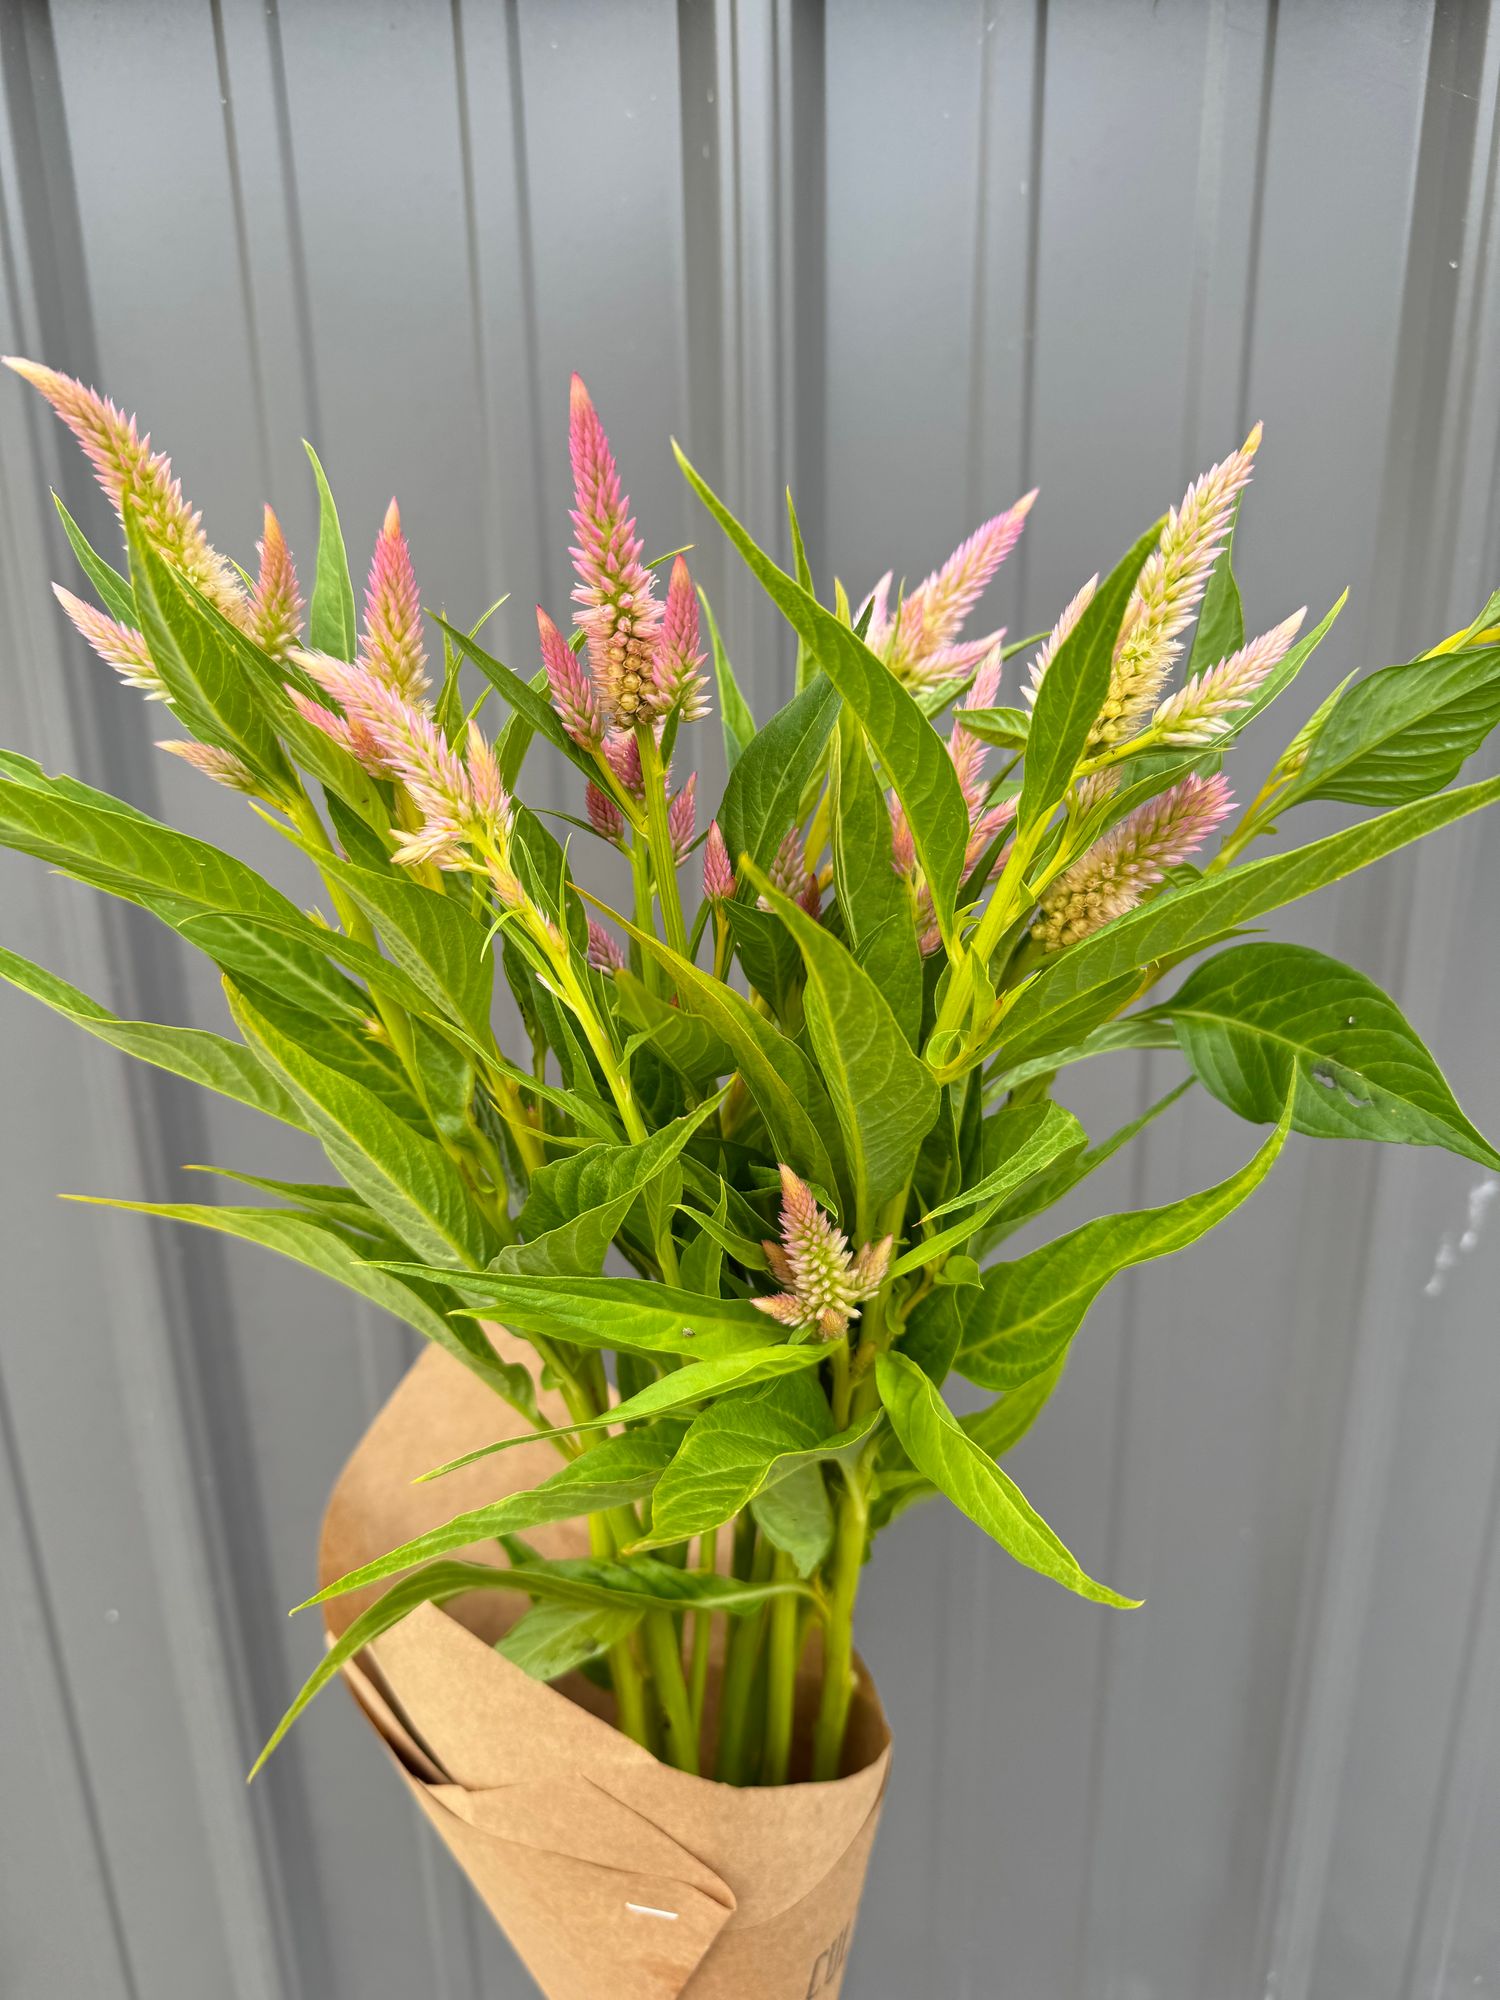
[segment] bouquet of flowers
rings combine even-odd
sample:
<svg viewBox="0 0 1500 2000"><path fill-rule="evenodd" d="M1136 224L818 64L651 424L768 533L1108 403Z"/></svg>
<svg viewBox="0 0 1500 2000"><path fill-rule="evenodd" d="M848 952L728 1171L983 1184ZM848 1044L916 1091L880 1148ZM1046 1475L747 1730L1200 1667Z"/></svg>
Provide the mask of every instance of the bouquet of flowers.
<svg viewBox="0 0 1500 2000"><path fill-rule="evenodd" d="M942 1495L1015 1560L1106 1606L1132 1602L1087 1573L1002 1467L1057 1388L1092 1301L1121 1270L1184 1248L1239 1206L1269 1172L1289 1133L1434 1146L1500 1168L1400 1009L1363 974L1317 951L1246 934L1259 918L1500 798L1500 779L1451 784L1500 715L1500 600L1415 661L1349 676L1303 721L1242 810L1221 767L1242 730L1294 684L1341 608L1248 631L1231 561L1234 523L1260 441L1259 426L1032 639L966 632L971 612L1028 523L1032 493L980 527L925 581L819 596L790 504L790 571L761 549L679 451L684 477L785 618L798 657L794 698L758 724L682 553L649 564L600 418L577 377L571 396L575 602L570 629L537 610L538 652L519 673L422 603L399 511L390 504L358 614L337 511L315 456L322 519L310 603L270 508L254 574L216 552L163 457L115 405L61 373L12 360L76 434L122 521L128 568L113 568L61 514L95 601L56 587L63 609L102 660L173 719L163 748L234 791L304 856L321 907L304 910L237 858L16 753L0 753L0 840L150 912L218 966L235 1036L128 1020L8 950L0 973L95 1036L296 1128L322 1149L332 1177L293 1183L235 1171L249 1201L118 1204L265 1244L394 1313L433 1343L324 1550L330 1648L270 1741L342 1670L478 1881L478 1840L509 1856L491 1897L550 1992L673 1993L836 1992L884 1771L884 1725L852 1643L859 1580L877 1534L911 1503ZM1095 1217L1016 1256L1002 1250L1196 1084L1263 1133L1231 1178L1162 1207ZM600 1917L597 1947L516 1910L517 1854L565 1861L572 1898L609 1869L674 1882L674 1908L623 1899L656 1927L640 1952ZM1076 1063L1140 1048L1177 1050L1186 1079L1122 1131L1090 1136L1052 1090ZM538 738L577 771L577 814L538 815L520 799ZM730 775L716 813L704 814L690 747L709 710L710 663ZM1314 799L1370 809L1310 843L1266 853L1259 843ZM585 1767L597 1778L589 1839L536 1828ZM756 1902L755 1874L831 1827L815 1867ZM567 1748L547 1771L507 1763L519 1718ZM589 885L598 843L628 860L629 898L616 910ZM990 1398L959 1417L943 1392L955 1372ZM754 1787L819 1820L767 1819ZM382 1544L370 1522L415 1520L422 1529ZM599 1831L601 1796L636 1829Z"/></svg>

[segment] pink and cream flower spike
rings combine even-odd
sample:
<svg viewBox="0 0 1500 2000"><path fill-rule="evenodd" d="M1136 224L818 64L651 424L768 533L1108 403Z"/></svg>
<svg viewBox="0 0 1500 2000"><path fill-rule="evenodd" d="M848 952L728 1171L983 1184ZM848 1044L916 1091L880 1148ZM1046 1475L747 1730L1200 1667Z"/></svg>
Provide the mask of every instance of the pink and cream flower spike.
<svg viewBox="0 0 1500 2000"><path fill-rule="evenodd" d="M277 661L284 660L301 639L304 605L293 560L275 512L266 504L264 511L264 533L257 546L260 559L258 579L252 595L247 629L252 639Z"/></svg>
<svg viewBox="0 0 1500 2000"><path fill-rule="evenodd" d="M769 879L776 888L800 905L808 915L817 920L821 915L821 902L818 876L807 866L801 829L795 823L789 827L767 872ZM758 907L765 909L770 907L764 897L758 899Z"/></svg>
<svg viewBox="0 0 1500 2000"><path fill-rule="evenodd" d="M1044 677L1059 649L1075 628L1084 611L1092 600L1099 581L1097 574L1085 583L1065 607L1041 648L1030 664L1027 685L1022 688L1022 695L1028 705L1034 705Z"/></svg>
<svg viewBox="0 0 1500 2000"><path fill-rule="evenodd" d="M904 600L893 617L890 608L892 573L886 573L872 594L867 643L902 681L912 685L931 685L966 673L998 644L1001 634L995 633L960 643L958 637L962 624L1002 562L1015 547L1036 497L1035 489L976 530Z"/></svg>
<svg viewBox="0 0 1500 2000"><path fill-rule="evenodd" d="M55 582L52 589L58 601L77 630L98 656L117 671L126 685L141 691L151 700L168 700L167 691L151 658L144 636L136 629L120 623Z"/></svg>
<svg viewBox="0 0 1500 2000"><path fill-rule="evenodd" d="M1224 775L1206 777L1191 775L1128 815L1057 879L1043 898L1030 935L1034 943L1050 953L1077 942L1134 908L1165 876L1167 869L1187 859L1228 815L1234 804Z"/></svg>
<svg viewBox="0 0 1500 2000"><path fill-rule="evenodd" d="M419 700L428 690L420 597L396 499L392 497L376 544L367 582L358 662L367 672L411 701Z"/></svg>
<svg viewBox="0 0 1500 2000"><path fill-rule="evenodd" d="M711 823L704 850L703 875L703 890L705 898L711 903L718 904L729 901L735 896L737 886L727 847L718 823L716 819Z"/></svg>
<svg viewBox="0 0 1500 2000"><path fill-rule="evenodd" d="M785 1288L778 1294L754 1298L753 1305L789 1328L813 1331L826 1342L844 1337L862 1302L877 1293L889 1266L894 1239L889 1236L851 1255L848 1241L819 1206L807 1185L784 1163L779 1168L782 1192L779 1242L766 1241L763 1245L775 1280Z"/></svg>
<svg viewBox="0 0 1500 2000"><path fill-rule="evenodd" d="M233 790L252 795L260 795L262 788L261 783L239 757L227 750L192 740L169 739L157 741L156 747L178 757L205 776Z"/></svg>
<svg viewBox="0 0 1500 2000"><path fill-rule="evenodd" d="M571 551L578 580L572 596L581 609L574 615L586 636L595 691L613 727L628 728L652 715L660 698L652 675L663 617L650 571L641 563L642 546L609 442L583 381L574 374L570 399L570 451L574 483L573 523L578 540Z"/></svg>
<svg viewBox="0 0 1500 2000"><path fill-rule="evenodd" d="M591 918L587 922L587 962L594 969L611 976L625 968L626 961L623 951L602 924Z"/></svg>
<svg viewBox="0 0 1500 2000"><path fill-rule="evenodd" d="M188 505L166 455L152 452L150 437L139 435L135 419L77 379L20 357L5 356L3 362L37 389L76 437L93 466L98 482L123 521L125 506L131 506L152 549L175 568L236 625L246 626L251 604L235 567L210 546L202 530L200 515Z"/></svg>
<svg viewBox="0 0 1500 2000"><path fill-rule="evenodd" d="M1231 727L1234 714L1246 708L1275 666L1285 657L1298 633L1306 613L1305 605L1286 620L1203 672L1193 676L1158 707L1149 723L1152 733L1168 744L1207 745Z"/></svg>
<svg viewBox="0 0 1500 2000"><path fill-rule="evenodd" d="M553 705L567 732L579 746L589 750L598 749L604 740L604 725L587 671L542 606L536 606L536 612L543 665L547 675Z"/></svg>
<svg viewBox="0 0 1500 2000"><path fill-rule="evenodd" d="M698 602L687 565L680 554L673 562L662 629L653 666L654 705L663 715L678 707L685 722L700 720L709 712L703 668L705 657L700 647Z"/></svg>

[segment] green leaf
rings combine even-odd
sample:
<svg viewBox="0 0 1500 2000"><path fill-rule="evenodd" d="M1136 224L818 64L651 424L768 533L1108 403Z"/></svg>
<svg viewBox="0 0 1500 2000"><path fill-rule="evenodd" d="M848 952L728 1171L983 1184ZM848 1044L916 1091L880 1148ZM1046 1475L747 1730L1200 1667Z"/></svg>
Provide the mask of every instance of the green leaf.
<svg viewBox="0 0 1500 2000"><path fill-rule="evenodd" d="M451 1297L427 1279L404 1280L364 1260L365 1254L326 1218L280 1209L188 1204L151 1203L77 1196L67 1198L209 1229L264 1247L317 1271L398 1318L453 1357L534 1422L539 1424L533 1379L523 1366L501 1360L477 1326L446 1317Z"/></svg>
<svg viewBox="0 0 1500 2000"><path fill-rule="evenodd" d="M23 957L0 946L0 976L111 1046L305 1131L308 1127L298 1104L248 1048L207 1031L120 1019L75 987Z"/></svg>
<svg viewBox="0 0 1500 2000"><path fill-rule="evenodd" d="M706 621L719 699L727 771L731 773L755 739L757 731L754 717L736 678L732 664L724 647L711 605L706 594L700 589L698 593Z"/></svg>
<svg viewBox="0 0 1500 2000"><path fill-rule="evenodd" d="M984 1174L972 1185L930 1210L923 1220L928 1226L943 1216L961 1210L958 1221L912 1244L892 1265L891 1277L922 1268L954 1249L960 1249L1018 1187L1066 1153L1077 1149L1087 1138L1077 1119L1059 1104L1044 1102L1001 1110L986 1120L982 1130Z"/></svg>
<svg viewBox="0 0 1500 2000"><path fill-rule="evenodd" d="M434 613L434 621L476 666L512 709L535 731L562 753L575 767L602 785L604 781L599 765L572 740L546 695L525 681L477 644L476 640Z"/></svg>
<svg viewBox="0 0 1500 2000"><path fill-rule="evenodd" d="M1263 1180L1283 1146L1293 1107L1288 1100L1275 1129L1246 1167L1210 1189L1161 1207L1100 1217L1012 1262L998 1265L985 1272L981 1302L968 1314L956 1365L962 1374L983 1388L1013 1388L1046 1371L1065 1353L1097 1294L1122 1270L1184 1249L1233 1212Z"/></svg>
<svg viewBox="0 0 1500 2000"><path fill-rule="evenodd" d="M968 836L968 814L948 750L914 699L860 639L764 553L702 480L677 446L673 448L689 482L845 701L857 714L903 806L912 829L917 855L932 891L936 916L946 941L954 938L954 907Z"/></svg>
<svg viewBox="0 0 1500 2000"><path fill-rule="evenodd" d="M304 440L304 447L311 463L319 496L320 526L315 578L310 607L309 634L311 648L345 661L354 661L358 647L354 592L336 506L324 471L313 447Z"/></svg>
<svg viewBox="0 0 1500 2000"><path fill-rule="evenodd" d="M496 1644L496 1651L533 1678L548 1683L600 1657L613 1645L629 1636L644 1614L644 1607L595 1607L543 1602L533 1605Z"/></svg>
<svg viewBox="0 0 1500 2000"><path fill-rule="evenodd" d="M851 710L840 716L838 753L832 762L830 826L835 885L844 928L856 959L885 997L908 1043L915 1049L919 1040L924 979L911 893L894 868L889 810L871 764L863 732Z"/></svg>
<svg viewBox="0 0 1500 2000"><path fill-rule="evenodd" d="M649 1035L651 1048L695 1089L710 1086L735 1067L733 1053L706 1021L673 1005L652 992L626 968L614 975L613 986L621 1011L637 1029Z"/></svg>
<svg viewBox="0 0 1500 2000"><path fill-rule="evenodd" d="M527 1241L501 1249L493 1268L510 1272L598 1275L607 1251L637 1198L674 1162L687 1142L719 1105L715 1097L636 1145L596 1145L538 1168L531 1178L528 1199L518 1219Z"/></svg>
<svg viewBox="0 0 1500 2000"><path fill-rule="evenodd" d="M802 955L807 974L805 1001L812 1044L842 1126L854 1195L853 1210L861 1241L868 1239L885 1204L908 1185L922 1141L937 1116L940 1095L929 1068L913 1052L880 989L838 940L770 882L760 870L747 865L748 876L787 926Z"/></svg>
<svg viewBox="0 0 1500 2000"><path fill-rule="evenodd" d="M1234 500L1229 526L1205 592L1185 672L1185 678L1206 671L1240 649L1246 640L1241 595L1233 572L1233 544L1243 494Z"/></svg>
<svg viewBox="0 0 1500 2000"><path fill-rule="evenodd" d="M176 712L199 739L231 751L282 794L291 792L292 777L270 720L270 703L276 691L268 672L256 672L234 645L225 642L177 573L154 552L133 509L126 509L126 528L138 621Z"/></svg>
<svg viewBox="0 0 1500 2000"><path fill-rule="evenodd" d="M434 891L394 869L379 870L355 865L335 857L319 856L319 864L373 922L393 960L408 974L430 1002L486 1048L492 1040L490 1021L494 963L486 927L470 914L456 897Z"/></svg>
<svg viewBox="0 0 1500 2000"><path fill-rule="evenodd" d="M825 1560L833 1545L835 1525L832 1505L821 1464L800 1464L784 1477L762 1489L751 1502L751 1514L759 1530L774 1547L790 1557L799 1576L809 1578Z"/></svg>
<svg viewBox="0 0 1500 2000"><path fill-rule="evenodd" d="M499 1317L517 1333L563 1338L583 1346L669 1354L685 1360L712 1360L786 1345L784 1332L747 1300L713 1300L650 1280L602 1277L588 1278L493 1272L461 1272L418 1265L392 1264L395 1273L449 1283L483 1315Z"/></svg>
<svg viewBox="0 0 1500 2000"><path fill-rule="evenodd" d="M980 1259L1033 1216L1060 1202L1066 1194L1097 1170L1194 1086L1189 1076L1140 1114L1122 1126L1100 1144L1061 1158L1056 1165L1005 1202L978 1234L969 1248Z"/></svg>
<svg viewBox="0 0 1500 2000"><path fill-rule="evenodd" d="M1193 1072L1212 1094L1247 1120L1266 1122L1293 1092L1292 1125L1310 1136L1438 1146L1492 1169L1500 1168L1500 1156L1464 1116L1437 1065L1394 1003L1366 976L1313 949L1268 942L1236 946L1201 965L1161 1011L1170 1017Z"/></svg>
<svg viewBox="0 0 1500 2000"><path fill-rule="evenodd" d="M1305 765L1283 798L1285 804L1321 798L1386 807L1422 799L1447 785L1500 719L1500 647L1487 647L1436 656L1385 669L1353 684L1335 705L1314 740Z"/></svg>
<svg viewBox="0 0 1500 2000"><path fill-rule="evenodd" d="M95 552L55 491L52 497L68 540L84 571L111 617L127 627L135 627L137 620L133 596L128 581Z"/></svg>
<svg viewBox="0 0 1500 2000"><path fill-rule="evenodd" d="M1271 672L1243 709L1232 717L1231 726L1215 743L1220 746L1237 736L1283 692L1297 676L1330 629L1347 602L1348 589L1341 593L1324 617L1312 631L1303 635Z"/></svg>
<svg viewBox="0 0 1500 2000"><path fill-rule="evenodd" d="M1031 714L1029 710L1006 707L964 708L963 727L984 743L998 746L1011 753L1022 752L1027 748L1030 732Z"/></svg>
<svg viewBox="0 0 1500 2000"><path fill-rule="evenodd" d="M968 1436L997 1462L1016 1446L1033 1425L1060 1382L1069 1356L1064 1352L1050 1368L1014 1390L1004 1392L981 1410L961 1419L962 1426Z"/></svg>
<svg viewBox="0 0 1500 2000"><path fill-rule="evenodd" d="M761 867L768 866L799 812L803 791L818 767L839 710L839 694L829 679L821 676L772 717L737 758L726 786L718 817L732 863L737 867L743 854Z"/></svg>
<svg viewBox="0 0 1500 2000"><path fill-rule="evenodd" d="M1138 909L1057 955L1015 998L1005 1022L1006 1048L1042 1037L1043 1025L1088 1001L1089 996L1154 961L1187 952L1282 905L1290 903L1500 799L1499 776L1417 801L1293 850L1198 879Z"/></svg>
<svg viewBox="0 0 1500 2000"><path fill-rule="evenodd" d="M676 1449L680 1432L670 1427L606 1438L568 1462L541 1485L464 1512L371 1561L343 1574L296 1608L302 1609L378 1582L414 1565L471 1545L545 1524L628 1505L651 1494Z"/></svg>
<svg viewBox="0 0 1500 2000"><path fill-rule="evenodd" d="M649 1610L682 1605L743 1615L776 1595L807 1595L806 1586L787 1583L752 1584L697 1575L657 1561L642 1560L627 1564L578 1559L561 1562L535 1562L508 1568L454 1561L433 1563L402 1579L351 1624L329 1647L266 1744L250 1774L257 1774L304 1708L364 1648L425 1602L441 1603L473 1590L514 1590L538 1600L602 1608Z"/></svg>
<svg viewBox="0 0 1500 2000"><path fill-rule="evenodd" d="M317 1060L282 1033L232 984L227 990L237 1026L289 1088L336 1170L417 1254L437 1264L483 1266L496 1247L487 1224L473 1203L456 1166L442 1148L407 1124L365 1087Z"/></svg>
<svg viewBox="0 0 1500 2000"><path fill-rule="evenodd" d="M882 1400L897 1435L915 1467L1017 1561L1089 1600L1131 1609L1137 1603L1091 1580L1018 1488L964 1430L921 1369L898 1350L878 1355L877 1378Z"/></svg>
<svg viewBox="0 0 1500 2000"><path fill-rule="evenodd" d="M778 1157L807 1179L826 1189L837 1185L837 1173L826 1142L835 1136L836 1123L828 1097L815 1069L799 1045L780 1032L735 989L705 973L650 934L620 918L622 928L670 972L683 1009L702 1020L727 1047L769 1130Z"/></svg>
<svg viewBox="0 0 1500 2000"><path fill-rule="evenodd" d="M1172 1047L1177 1040L1169 1024L1152 1014L1140 1014L1104 1023L1078 1043L987 1074L985 1084L987 1101L1070 1065L1103 1054Z"/></svg>
<svg viewBox="0 0 1500 2000"><path fill-rule="evenodd" d="M723 1524L772 1485L801 1467L831 1461L851 1463L881 1418L878 1410L868 1413L836 1436L827 1434L831 1422L825 1397L810 1378L801 1376L719 1401L694 1421L654 1492L650 1533L633 1545L639 1550L671 1545Z"/></svg>
<svg viewBox="0 0 1500 2000"><path fill-rule="evenodd" d="M1124 615L1142 568L1160 538L1161 523L1157 521L1117 565L1097 591L1047 669L1032 712L1017 820L1018 836L1044 825L1066 792L1109 693L1113 653Z"/></svg>
<svg viewBox="0 0 1500 2000"><path fill-rule="evenodd" d="M805 1371L823 1358L818 1345L804 1344L731 1354L714 1361L692 1360L653 1381L594 1420L556 1427L560 1433L580 1434L680 1413L693 1408L728 1390ZM436 1479L475 1462L533 1440L524 1434L507 1436L423 1474L423 1480Z"/></svg>
<svg viewBox="0 0 1500 2000"><path fill-rule="evenodd" d="M779 915L739 898L729 903L726 912L735 952L750 984L785 1026L795 1033L801 1022L802 959Z"/></svg>

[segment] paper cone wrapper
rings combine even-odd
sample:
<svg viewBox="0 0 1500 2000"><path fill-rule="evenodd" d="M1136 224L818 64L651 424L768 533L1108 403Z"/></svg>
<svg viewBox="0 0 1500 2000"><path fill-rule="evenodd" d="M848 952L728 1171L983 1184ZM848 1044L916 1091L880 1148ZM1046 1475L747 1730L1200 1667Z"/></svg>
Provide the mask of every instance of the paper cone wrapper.
<svg viewBox="0 0 1500 2000"><path fill-rule="evenodd" d="M862 1668L839 1780L739 1790L670 1768L611 1726L612 1698L579 1674L550 1687L531 1678L495 1651L494 1642L526 1607L518 1592L480 1592L444 1607L422 1606L352 1662L345 1678L413 1794L550 2000L837 2000L888 1771L890 1735L874 1687ZM522 1445L427 1485L412 1484L417 1475L524 1426L514 1412L440 1349L428 1349L407 1375L347 1463L327 1506L319 1553L320 1586L463 1511L541 1482L559 1463L550 1445ZM583 1523L539 1528L531 1540L548 1556L588 1553ZM333 1600L324 1608L334 1637L379 1593L369 1590ZM531 1349L492 1328L495 1345L509 1359L531 1360ZM467 1552L474 1560L504 1561L494 1543Z"/></svg>

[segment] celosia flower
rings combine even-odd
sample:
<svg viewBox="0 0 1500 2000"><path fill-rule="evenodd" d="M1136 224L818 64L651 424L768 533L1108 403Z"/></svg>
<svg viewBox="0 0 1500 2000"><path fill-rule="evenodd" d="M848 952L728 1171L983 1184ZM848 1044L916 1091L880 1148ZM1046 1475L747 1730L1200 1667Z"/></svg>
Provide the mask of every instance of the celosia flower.
<svg viewBox="0 0 1500 2000"><path fill-rule="evenodd" d="M641 561L642 548L607 437L582 380L573 375L570 402L570 446L575 492L571 517L579 540L571 551L579 581L572 595L581 608L575 618L585 631L596 693L612 723L624 729L652 713L658 699L652 671L663 617L650 574Z"/></svg>
<svg viewBox="0 0 1500 2000"><path fill-rule="evenodd" d="M1233 715L1247 706L1274 667L1284 658L1299 630L1307 609L1303 607L1283 622L1208 669L1196 675L1159 706L1151 720L1151 730L1166 742L1189 745L1209 743L1229 729Z"/></svg>
<svg viewBox="0 0 1500 2000"><path fill-rule="evenodd" d="M1179 636L1198 606L1233 519L1235 501L1251 477L1253 459L1263 431L1258 423L1239 449L1190 485L1179 508L1170 511L1158 545L1146 562L1129 603L1114 652L1110 690L1089 744L1096 750L1134 735L1156 703L1181 646Z"/></svg>
<svg viewBox="0 0 1500 2000"><path fill-rule="evenodd" d="M280 661L299 643L304 607L293 561L276 515L268 504L264 510L264 534L258 545L260 567L247 621L248 634L271 656Z"/></svg>
<svg viewBox="0 0 1500 2000"><path fill-rule="evenodd" d="M586 813L591 827L601 838L618 845L623 840L625 821L617 803L598 785L591 779L586 785L585 800Z"/></svg>
<svg viewBox="0 0 1500 2000"><path fill-rule="evenodd" d="M245 625L250 603L234 566L210 546L202 530L200 515L187 504L165 454L151 452L149 435L144 437L117 406L74 378L19 357L7 356L4 363L38 389L79 441L94 468L99 483L123 521L125 506L130 505L149 545L234 623Z"/></svg>
<svg viewBox="0 0 1500 2000"><path fill-rule="evenodd" d="M781 1293L752 1301L758 1308L791 1329L813 1328L825 1341L843 1338L861 1303L876 1294L889 1266L893 1238L863 1246L857 1256L851 1255L846 1237L820 1208L807 1185L784 1164L779 1167L782 1193L779 1241L763 1244L774 1278L785 1288Z"/></svg>
<svg viewBox="0 0 1500 2000"><path fill-rule="evenodd" d="M716 819L711 824L705 845L703 869L703 889L705 897L712 903L720 903L732 899L736 892L736 883L728 851Z"/></svg>
<svg viewBox="0 0 1500 2000"><path fill-rule="evenodd" d="M543 663L547 674L553 705L568 734L584 749L594 750L603 742L604 728L587 672L554 623L542 608L537 606L537 618Z"/></svg>
<svg viewBox="0 0 1500 2000"><path fill-rule="evenodd" d="M956 644L961 625L997 569L1017 543L1036 496L1035 489L973 532L950 557L905 599L893 620L889 612L890 573L884 577L873 595L867 641L901 681L931 684L968 670L998 643L999 633Z"/></svg>
<svg viewBox="0 0 1500 2000"><path fill-rule="evenodd" d="M617 731L606 737L603 746L605 756L621 787L637 800L644 800L644 783L639 743L632 731Z"/></svg>
<svg viewBox="0 0 1500 2000"><path fill-rule="evenodd" d="M1030 664L1028 683L1022 690L1023 697L1029 705L1034 705L1044 676L1061 646L1071 634L1097 589L1098 580L1097 573L1083 585L1064 609L1040 650Z"/></svg>
<svg viewBox="0 0 1500 2000"><path fill-rule="evenodd" d="M1044 897L1031 932L1033 941L1049 952L1075 943L1134 908L1168 871L1196 850L1233 808L1226 778L1218 774L1207 778L1191 775L1128 815L1057 879Z"/></svg>
<svg viewBox="0 0 1500 2000"><path fill-rule="evenodd" d="M240 758L228 750L190 740L158 740L157 747L180 758L207 777L234 790L255 795L260 789L260 784L254 774Z"/></svg>
<svg viewBox="0 0 1500 2000"><path fill-rule="evenodd" d="M817 875L807 867L801 829L794 823L788 830L768 871L769 879L778 890L795 901L815 920L820 916L820 895ZM760 908L770 908L769 902L763 897L757 900Z"/></svg>
<svg viewBox="0 0 1500 2000"><path fill-rule="evenodd" d="M668 828L675 861L680 864L687 856L693 843L696 811L695 800L697 773L692 773L671 802L668 811Z"/></svg>
<svg viewBox="0 0 1500 2000"><path fill-rule="evenodd" d="M603 926L592 918L588 920L587 963L596 970L611 975L624 969L626 962L623 952Z"/></svg>
<svg viewBox="0 0 1500 2000"><path fill-rule="evenodd" d="M58 584L53 584L54 594L77 630L98 656L117 671L126 685L143 691L149 700L168 700L167 691L153 663L143 634L115 620Z"/></svg>
<svg viewBox="0 0 1500 2000"><path fill-rule="evenodd" d="M397 500L391 499L376 545L368 577L358 661L369 673L412 702L419 699L428 691L420 599L406 538L403 533Z"/></svg>
<svg viewBox="0 0 1500 2000"><path fill-rule="evenodd" d="M696 721L709 713L699 636L698 602L686 563L680 555L673 563L663 623L653 664L654 706L664 716L675 706L680 706L683 721Z"/></svg>

